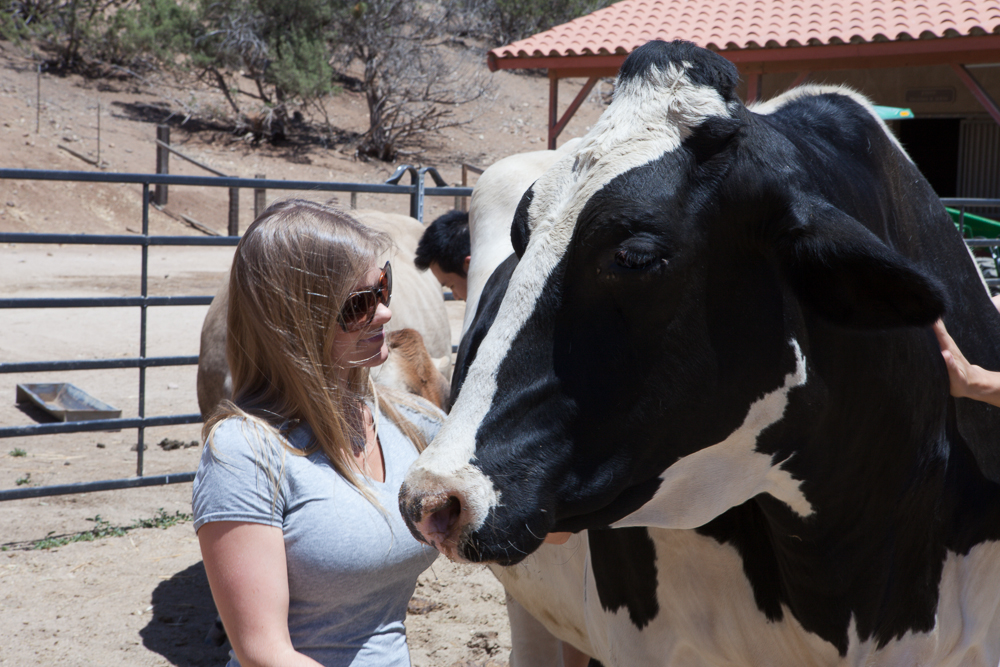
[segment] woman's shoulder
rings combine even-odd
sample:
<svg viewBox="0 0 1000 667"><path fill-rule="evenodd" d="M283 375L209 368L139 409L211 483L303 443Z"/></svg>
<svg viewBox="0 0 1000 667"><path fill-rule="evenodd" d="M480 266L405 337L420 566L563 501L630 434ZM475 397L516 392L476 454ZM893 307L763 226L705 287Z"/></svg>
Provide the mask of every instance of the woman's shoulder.
<svg viewBox="0 0 1000 667"><path fill-rule="evenodd" d="M206 449L210 450L217 456L221 454L237 454L250 455L255 458L264 452L280 450L286 442L277 429L255 418L239 415L232 415L221 420L213 426L206 440Z"/></svg>

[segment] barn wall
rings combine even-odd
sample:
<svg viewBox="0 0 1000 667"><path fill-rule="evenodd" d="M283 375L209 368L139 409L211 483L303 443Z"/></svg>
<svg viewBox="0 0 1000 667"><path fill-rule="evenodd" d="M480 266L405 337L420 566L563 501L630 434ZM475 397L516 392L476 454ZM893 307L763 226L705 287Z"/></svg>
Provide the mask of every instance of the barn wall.
<svg viewBox="0 0 1000 667"><path fill-rule="evenodd" d="M865 94L877 104L911 109L917 121L899 121L888 124L894 132L905 139L904 143L919 165L929 173L951 170L951 174L927 173L941 196L1000 198L1000 128L949 65L936 66L884 69L823 71L811 73L807 82L847 85ZM969 68L972 74L996 102L1000 104L1000 65ZM770 98L787 90L797 77L797 73L763 74L762 93L764 98ZM928 136L928 132L938 134L932 119L940 119L940 123L960 122L956 138L949 130L948 141L957 140L958 146L941 146L942 136ZM991 218L1000 218L1000 209L976 211ZM746 85L744 81L738 91L745 100Z"/></svg>
<svg viewBox="0 0 1000 667"><path fill-rule="evenodd" d="M988 117L984 109L949 66L939 66L885 69L820 71L811 74L808 81L813 83L846 84L866 94L877 104L910 108L917 117L960 117L977 116ZM975 67L969 70L996 102L1000 103L1000 66L988 67ZM798 76L795 72L763 75L763 97L768 98L784 92ZM741 87L741 95L745 94L745 82Z"/></svg>
<svg viewBox="0 0 1000 667"><path fill-rule="evenodd" d="M992 198L1000 198L1000 126L991 119L966 119L961 122L959 144L957 189L959 197ZM1000 218L1000 209L982 209L975 212L995 219Z"/></svg>

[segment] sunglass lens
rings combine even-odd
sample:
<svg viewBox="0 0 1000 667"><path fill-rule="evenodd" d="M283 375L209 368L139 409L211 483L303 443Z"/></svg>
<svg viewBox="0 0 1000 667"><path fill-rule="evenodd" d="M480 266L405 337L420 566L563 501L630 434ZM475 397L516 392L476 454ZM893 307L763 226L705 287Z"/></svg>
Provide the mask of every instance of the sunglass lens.
<svg viewBox="0 0 1000 667"><path fill-rule="evenodd" d="M352 330L365 326L371 318L370 316L377 306L376 296L370 291L352 294L344 305L342 313L345 328Z"/></svg>
<svg viewBox="0 0 1000 667"><path fill-rule="evenodd" d="M388 306L391 298L392 290L392 274L391 265L388 261L384 267L380 282L380 300L384 305Z"/></svg>

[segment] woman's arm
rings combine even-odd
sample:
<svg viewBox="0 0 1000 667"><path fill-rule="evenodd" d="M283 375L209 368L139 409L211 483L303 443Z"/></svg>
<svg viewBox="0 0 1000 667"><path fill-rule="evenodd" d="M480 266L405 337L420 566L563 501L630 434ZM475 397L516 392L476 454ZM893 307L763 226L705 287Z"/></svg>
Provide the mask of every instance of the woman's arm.
<svg viewBox="0 0 1000 667"><path fill-rule="evenodd" d="M948 370L951 396L964 397L985 402L1000 407L1000 372L989 371L967 361L955 342L946 329L943 321L939 320L933 326Z"/></svg>
<svg viewBox="0 0 1000 667"><path fill-rule="evenodd" d="M277 665L318 667L319 663L293 650L288 629L289 596L284 542L281 528L247 522L221 521L206 523L197 531L206 571L217 609L222 619L227 634L242 667L261 667Z"/></svg>

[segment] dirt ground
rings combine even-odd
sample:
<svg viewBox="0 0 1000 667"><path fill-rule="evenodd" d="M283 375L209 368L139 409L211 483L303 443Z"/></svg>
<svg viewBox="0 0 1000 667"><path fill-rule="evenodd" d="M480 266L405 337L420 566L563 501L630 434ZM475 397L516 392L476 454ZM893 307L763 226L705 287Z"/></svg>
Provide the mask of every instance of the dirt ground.
<svg viewBox="0 0 1000 667"><path fill-rule="evenodd" d="M204 643L215 615L192 525L189 482L167 486L0 502L0 665L221 665L227 650ZM354 160L348 147L309 142L256 146L198 118L184 123L177 100L206 111L220 103L212 92L171 80L92 80L43 74L39 90L34 63L7 43L0 42L0 167L86 171L99 170L60 147L97 159L97 114L101 115L100 171L131 173L154 171L156 123L171 123L171 141L196 159L232 175L304 180L381 183L397 165ZM413 662L418 667L499 667L507 664L510 645L503 590L486 569L438 560L420 579L407 623ZM483 166L512 153L544 148L548 86L546 78L501 73L495 76L496 93L472 111L475 122L430 144L418 164L436 166L449 183L459 183L462 162ZM0 246L0 292L6 297L138 295L141 251L137 247L4 244ZM137 357L140 317L137 308L0 310L0 362ZM0 232L128 233L142 228L139 186L0 180ZM136 430L12 438L0 441L0 489L114 479L136 475ZM131 417L137 415L138 371L132 370L0 374L0 425L31 424L45 419L44 414L14 404L16 383L71 382ZM213 295L231 259L232 248L153 248L149 250L150 295ZM228 202L224 189L171 187L166 213L150 210L150 232L159 235L203 235L178 219L183 213L214 229L225 231ZM196 355L205 307L149 308L147 356ZM194 366L148 369L146 383L146 415L197 413ZM194 471L200 452L199 446L160 447L165 438L187 444L198 440L199 424L146 430L145 475ZM346 91L331 102L330 115L344 131L363 132L366 112L362 95ZM602 112L607 85L591 94L567 129L564 138L582 134ZM127 528L144 519L160 526L179 516L181 521L167 527L133 528L89 542L73 537L96 528ZM358 206L406 213L408 199L362 194ZM252 193L241 193L241 230L252 221ZM171 173L204 175L197 167L172 158ZM448 303L456 343L462 315L461 302ZM451 208L452 199L428 202L427 220ZM563 82L560 93L564 108L580 88ZM68 537L61 546L38 548L42 539ZM268 191L268 200L290 193Z"/></svg>

